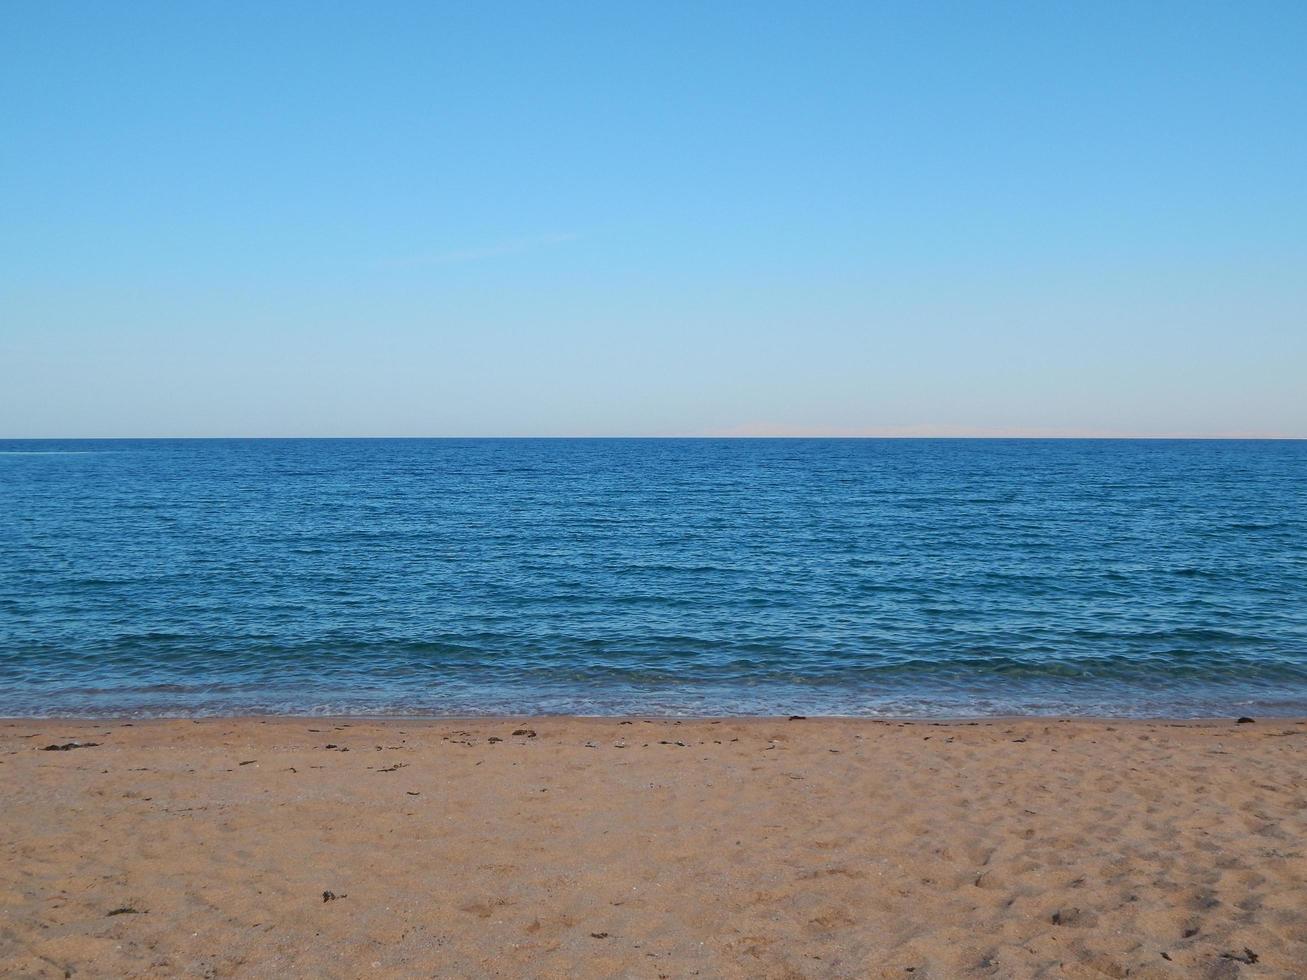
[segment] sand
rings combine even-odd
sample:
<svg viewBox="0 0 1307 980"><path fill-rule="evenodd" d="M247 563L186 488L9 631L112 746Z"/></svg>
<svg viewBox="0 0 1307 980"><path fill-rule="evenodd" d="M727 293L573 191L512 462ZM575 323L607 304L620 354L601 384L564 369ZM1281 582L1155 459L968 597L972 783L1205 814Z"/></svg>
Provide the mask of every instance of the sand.
<svg viewBox="0 0 1307 980"><path fill-rule="evenodd" d="M531 720L349 721L297 719L134 722L0 721L0 975L47 977L126 976L881 977L1307 977L1307 722L1182 724L1021 720L933 725L831 719L687 721L540 718ZM45 745L98 742L58 752Z"/></svg>

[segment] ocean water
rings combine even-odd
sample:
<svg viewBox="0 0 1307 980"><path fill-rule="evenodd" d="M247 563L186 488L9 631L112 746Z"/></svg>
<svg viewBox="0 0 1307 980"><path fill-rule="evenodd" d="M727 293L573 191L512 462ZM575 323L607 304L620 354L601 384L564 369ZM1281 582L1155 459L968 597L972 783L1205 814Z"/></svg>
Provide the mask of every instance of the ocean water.
<svg viewBox="0 0 1307 980"><path fill-rule="evenodd" d="M367 714L588 713L789 713L948 717L1008 713L1180 716L1307 713L1307 442L940 440L188 440L176 441L0 441L0 715L177 715L262 712Z"/></svg>

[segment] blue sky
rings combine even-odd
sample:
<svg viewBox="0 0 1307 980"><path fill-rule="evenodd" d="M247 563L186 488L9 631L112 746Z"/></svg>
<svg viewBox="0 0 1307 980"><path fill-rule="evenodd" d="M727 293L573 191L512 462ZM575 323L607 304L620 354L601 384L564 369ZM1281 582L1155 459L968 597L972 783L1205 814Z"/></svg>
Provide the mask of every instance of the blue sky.
<svg viewBox="0 0 1307 980"><path fill-rule="evenodd" d="M1307 435L1307 3L1297 3L291 3L31 3L0 7L0 436L950 434Z"/></svg>

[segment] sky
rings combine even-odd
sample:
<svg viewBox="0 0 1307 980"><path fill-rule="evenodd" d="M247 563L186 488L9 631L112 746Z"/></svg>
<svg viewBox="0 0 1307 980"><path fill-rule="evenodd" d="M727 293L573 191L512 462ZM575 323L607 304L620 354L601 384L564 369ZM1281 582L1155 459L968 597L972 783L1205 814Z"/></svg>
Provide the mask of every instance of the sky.
<svg viewBox="0 0 1307 980"><path fill-rule="evenodd" d="M754 435L1307 436L1307 3L1293 2L1060 2L586 3L76 2L9 0L0 4L0 437Z"/></svg>

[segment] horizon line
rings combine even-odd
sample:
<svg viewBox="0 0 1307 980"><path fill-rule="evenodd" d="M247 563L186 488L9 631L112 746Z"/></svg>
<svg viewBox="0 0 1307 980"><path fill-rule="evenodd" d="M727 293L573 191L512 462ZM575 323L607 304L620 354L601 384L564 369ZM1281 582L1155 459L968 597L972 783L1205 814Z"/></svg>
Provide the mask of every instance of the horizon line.
<svg viewBox="0 0 1307 980"><path fill-rule="evenodd" d="M855 434L829 433L792 434L765 434L567 435L254 435L36 436L0 436L0 442L183 441L419 441L460 441L483 440L518 441L534 440L577 441L621 440L630 441L1016 441L1263 441L1270 442L1307 440L1305 435L1273 434L1084 434L1053 435L1049 434Z"/></svg>

